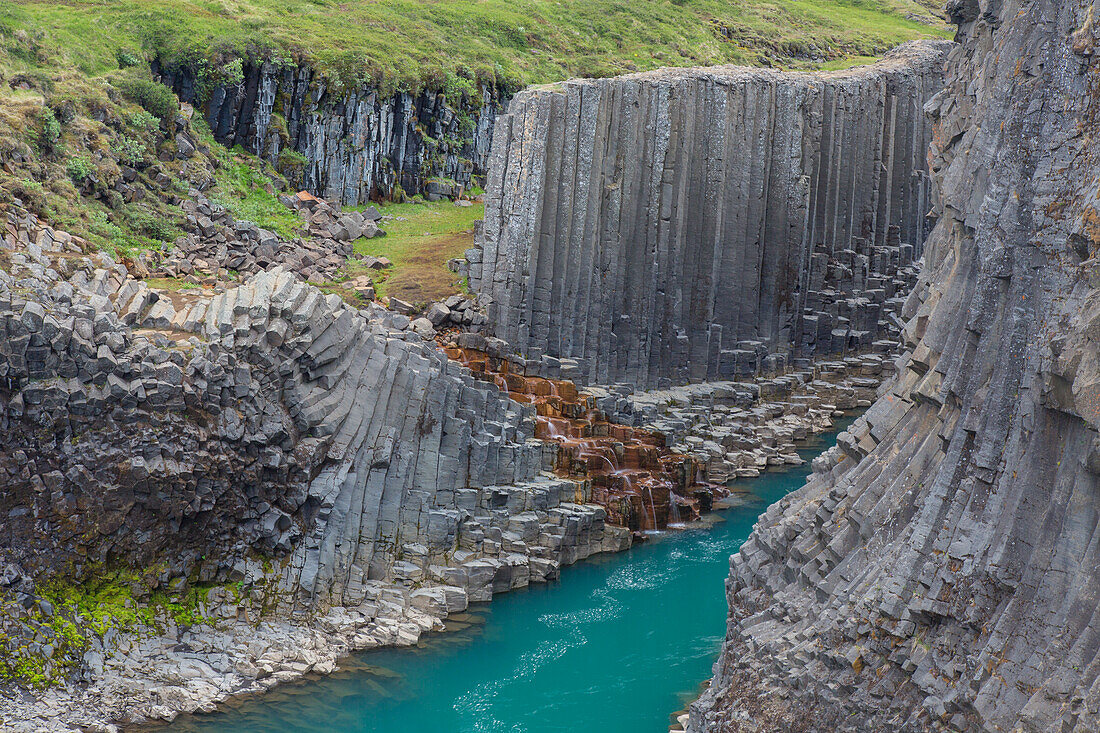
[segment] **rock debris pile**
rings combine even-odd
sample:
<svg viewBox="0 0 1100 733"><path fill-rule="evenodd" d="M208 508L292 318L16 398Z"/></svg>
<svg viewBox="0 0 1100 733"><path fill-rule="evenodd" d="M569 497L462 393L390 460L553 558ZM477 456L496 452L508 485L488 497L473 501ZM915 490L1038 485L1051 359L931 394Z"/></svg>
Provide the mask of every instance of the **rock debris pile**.
<svg viewBox="0 0 1100 733"><path fill-rule="evenodd" d="M288 241L248 221L238 221L223 207L194 190L181 206L187 215L186 224L191 233L178 239L155 272L172 277L216 278L227 279L231 272L239 276L246 276L277 266L284 266L315 285L331 280L354 255L353 242L361 237L385 236L378 225L381 215L372 206L365 212L342 212L332 205L305 192L281 197L282 203L305 214L305 233L309 236Z"/></svg>
<svg viewBox="0 0 1100 733"><path fill-rule="evenodd" d="M873 353L837 361L817 362L812 369L791 372L779 377L735 382L712 382L632 394L630 385L617 385L608 389L588 388L588 392L605 395L595 403L607 405L614 421L641 426L667 436L671 450L694 458L710 482L723 483L731 479L757 477L770 466L797 465L803 462L796 452L798 441L833 428L833 419L844 413L868 407L877 396L879 385L894 372L891 361Z"/></svg>

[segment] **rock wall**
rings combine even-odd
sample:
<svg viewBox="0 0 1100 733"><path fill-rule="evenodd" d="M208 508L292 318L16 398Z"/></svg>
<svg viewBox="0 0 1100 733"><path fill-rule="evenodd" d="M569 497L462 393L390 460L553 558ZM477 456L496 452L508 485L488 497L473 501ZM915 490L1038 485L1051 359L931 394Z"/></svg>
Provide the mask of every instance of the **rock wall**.
<svg viewBox="0 0 1100 733"><path fill-rule="evenodd" d="M629 531L604 527L604 509L573 504L587 499L587 486L540 475L555 464L554 449L534 440L534 407L514 402L395 321L407 318L372 305L357 311L279 267L257 274L245 284L216 295L207 290L154 291L105 256L85 257L79 241L15 209L7 214L3 268L0 273L0 507L6 518L0 538L0 557L36 578L56 575L77 580L96 567L146 568L168 560L163 576L149 580L153 589L175 583L274 582L279 594L266 603L284 612L360 603L367 579L456 584L481 601L486 591L555 575L560 564L630 543ZM519 530L508 523L523 513Z"/></svg>
<svg viewBox="0 0 1100 733"><path fill-rule="evenodd" d="M357 649L412 644L447 616L494 594L557 578L561 567L596 553L627 549L632 539L629 528L612 525L590 478L555 475L559 446L534 439L536 405L521 404L447 356L403 314L322 292L276 261L241 283L157 289L80 239L44 224L15 203L0 218L0 549L0 687L0 729L26 731L102 730L212 707L229 696L259 692L311 672L331 673L338 659ZM267 245L275 253L296 249L277 240ZM219 258L233 256L223 241Z"/></svg>
<svg viewBox="0 0 1100 733"><path fill-rule="evenodd" d="M489 300L489 322L496 334L526 352L578 360L583 378L598 383L627 380L643 387L745 376L782 367L787 359L866 348L891 324L887 315L907 289L905 267L921 256L931 198L925 153L933 130L921 107L940 88L945 42L908 43L874 66L818 75L741 68L669 69L602 80L576 80L518 93L494 129L484 231L468 256L470 285Z"/></svg>
<svg viewBox="0 0 1100 733"><path fill-rule="evenodd" d="M400 91L388 96L370 87L348 91L332 88L331 83L308 66L279 66L267 63L245 66L241 84L215 86L207 93L190 68L153 68L184 102L196 104L202 111L216 139L230 148L237 145L270 161L299 187L347 206L394 194L399 189L409 194L456 195L458 186L467 188L482 181L486 169L494 121L506 102L507 94L495 89L482 89L480 98L448 100L442 93L426 90L416 95ZM305 157L304 167L279 156L286 149Z"/></svg>
<svg viewBox="0 0 1100 733"><path fill-rule="evenodd" d="M1100 171L1095 150L1098 104L1097 32L1092 5L1081 0L1040 0L1005 3L982 0L948 4L963 45L950 52L946 88L928 105L939 129L931 151L942 216L928 242L920 282L906 307L906 351L895 381L830 454L821 458L806 486L769 510L732 562L727 594L731 610L727 638L710 688L692 708L689 731L906 731L935 730L1094 731L1100 728L1097 518L1100 514L1100 423L1096 325L1100 316L1100 229L1096 227Z"/></svg>

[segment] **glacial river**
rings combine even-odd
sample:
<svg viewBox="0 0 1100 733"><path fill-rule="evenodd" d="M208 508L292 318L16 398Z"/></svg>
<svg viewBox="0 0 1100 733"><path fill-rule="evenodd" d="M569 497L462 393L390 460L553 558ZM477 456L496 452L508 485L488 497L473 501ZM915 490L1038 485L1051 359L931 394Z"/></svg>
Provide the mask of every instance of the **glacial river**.
<svg viewBox="0 0 1100 733"><path fill-rule="evenodd" d="M673 712L681 710L700 693L700 684L709 677L727 626L724 586L729 556L739 548L764 508L804 483L810 459L835 442L835 432L808 442L799 453L808 463L741 482L738 487L750 493L747 504L718 513L721 520L711 528L665 533L619 554L601 555L563 569L561 581L496 596L491 603L474 605L469 614L447 620L449 632L427 635L418 647L367 651L343 661L339 672L276 688L263 696L228 705L214 714L184 716L156 731L171 733L557 733L592 730L604 733L665 733Z"/></svg>

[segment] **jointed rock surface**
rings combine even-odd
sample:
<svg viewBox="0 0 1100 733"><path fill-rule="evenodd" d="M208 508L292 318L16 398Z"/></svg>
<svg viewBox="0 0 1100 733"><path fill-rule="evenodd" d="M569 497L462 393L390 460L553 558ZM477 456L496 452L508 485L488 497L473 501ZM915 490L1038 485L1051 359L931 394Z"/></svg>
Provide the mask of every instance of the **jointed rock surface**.
<svg viewBox="0 0 1100 733"><path fill-rule="evenodd" d="M924 159L932 133L921 107L940 87L945 43L921 42L903 45L878 64L841 73L804 74L735 67L669 69L601 80L575 80L519 93L495 126L483 234L467 254L470 286L489 300L488 319L492 331L524 352L576 360L583 383L633 382L641 389L727 379L808 364L811 357L871 348L874 341L898 333L900 304L915 276L932 196Z"/></svg>
<svg viewBox="0 0 1100 733"><path fill-rule="evenodd" d="M1085 2L1041 0L1023 3L949 3L963 43L949 54L946 88L927 107L936 127L932 160L940 219L927 244L920 282L906 305L905 353L890 387L829 454L820 458L807 485L770 509L732 562L727 594L731 610L727 639L710 688L692 708L688 731L1093 731L1100 729L1097 520L1100 511L1096 351L1097 277L1096 36L1093 8Z"/></svg>
<svg viewBox="0 0 1100 733"><path fill-rule="evenodd" d="M298 242L231 218L191 191L187 234L164 259L121 264L13 204L4 211L0 261L0 635L6 676L38 672L62 685L0 698L5 730L62 730L173 716L314 672L329 672L350 650L413 642L474 601L557 576L561 567L591 554L628 548L633 531L667 526L710 501L698 488L796 461L795 440L826 429L841 409L869 409L820 459L807 486L770 508L731 563L729 632L711 684L685 721L688 731L1098 730L1096 631L1100 449L1097 270L1095 33L1092 9L1078 0L1001 5L979 2L950 4L963 44L907 44L873 67L821 76L729 68L664 71L527 90L495 124L485 228L463 266L475 291L420 310L394 300L384 311L364 283L349 283L347 300L313 287L339 271L357 237L377 234L377 212L349 213L305 194L284 201L306 217ZM377 158L429 100L311 96L304 72L251 68L243 88L217 91L206 111L216 134L274 158L288 146L307 153L309 186L347 203L421 174ZM53 603L66 587L124 577L137 601L203 591L190 615L161 612L152 624L88 634L82 645L60 631L92 627L86 612ZM141 280L151 274L218 280L217 287L170 291ZM278 96L291 101L285 140L270 117ZM454 159L442 167L467 175L480 164ZM399 160L423 162L419 145L407 143ZM194 80L166 73L182 92Z"/></svg>

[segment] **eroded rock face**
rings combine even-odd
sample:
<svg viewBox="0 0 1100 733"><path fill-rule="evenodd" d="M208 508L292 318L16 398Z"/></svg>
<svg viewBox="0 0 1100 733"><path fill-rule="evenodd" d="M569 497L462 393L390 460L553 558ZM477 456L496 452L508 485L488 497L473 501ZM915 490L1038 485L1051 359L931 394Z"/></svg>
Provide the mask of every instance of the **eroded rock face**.
<svg viewBox="0 0 1100 733"><path fill-rule="evenodd" d="M536 413L535 437L552 444L556 455L554 469L559 475L583 482L588 494L585 500L607 508L609 522L635 531L667 529L669 525L693 520L712 506L715 498L729 495L724 487L699 480L702 464L668 449L663 435L612 422L596 407L596 396L580 393L572 382L524 374L524 369L509 360L491 357L488 353L459 347L452 341L443 348L449 357L471 369L474 375L496 383L513 401L534 406Z"/></svg>
<svg viewBox="0 0 1100 733"><path fill-rule="evenodd" d="M933 174L939 183L941 217L928 242L920 283L907 305L906 347L895 382L829 454L819 459L808 485L770 509L732 562L727 594L731 609L727 639L709 691L692 707L689 731L963 730L1092 731L1100 729L1100 686L1097 663L1100 547L1095 541L1100 495L1097 473L1096 322L1100 291L1096 202L1100 181L1094 142L1098 99L1093 8L1083 1L979 2L948 5L963 45L950 52L946 87L928 107L939 129L932 148Z"/></svg>
<svg viewBox="0 0 1100 733"><path fill-rule="evenodd" d="M470 284L486 299L492 332L524 351L578 360L583 382L630 381L642 387L749 376L762 369L776 371L797 358L863 349L898 327L889 319L916 278L912 262L921 254L932 194L924 154L933 131L921 108L940 86L945 42L902 45L880 64L841 73L810 75L741 68L669 69L603 80L577 80L520 92L495 127L483 234L467 254Z"/></svg>
<svg viewBox="0 0 1100 733"><path fill-rule="evenodd" d="M178 578L225 582L237 561L254 551L276 559L286 610L322 603L348 603L367 578L391 579L395 561L415 554L418 575L458 547L459 526L480 512L485 487L495 487L514 513L536 508L548 510L575 498L571 483L542 481L544 447L534 439L534 409L509 400L412 333L392 331L384 318L348 307L336 295L326 295L280 267L259 273L241 286L212 297L198 291L156 292L105 256L85 257L69 238L13 209L4 232L12 276L0 269L0 510L6 514L0 546L6 557L38 576L58 573L79 578L89 564L121 563L139 569L170 556L174 562L163 582ZM592 509L586 522L602 532L603 510Z"/></svg>
<svg viewBox="0 0 1100 733"><path fill-rule="evenodd" d="M401 190L409 194L424 193L428 198L458 195L457 186L469 188L472 181L485 175L494 122L508 95L497 89L483 88L480 98L447 100L442 93L427 90L415 95L400 91L388 96L369 86L349 91L338 89L308 66L282 68L270 63L245 66L242 84L216 87L203 99L192 68L153 68L183 101L201 106L215 138L229 147L238 145L270 161L295 184L341 204L357 204ZM304 157L304 165L281 155L285 150Z"/></svg>

